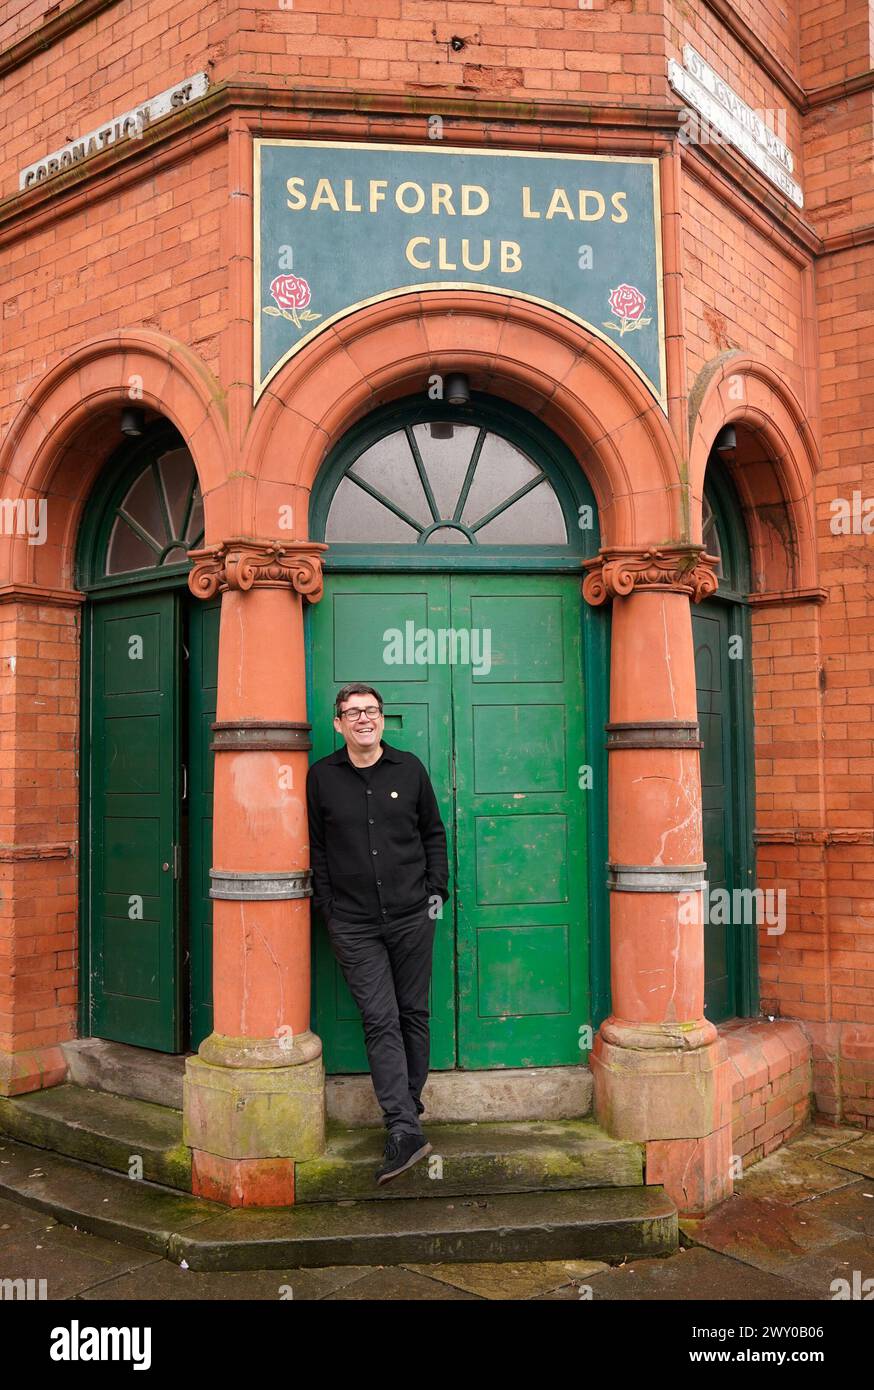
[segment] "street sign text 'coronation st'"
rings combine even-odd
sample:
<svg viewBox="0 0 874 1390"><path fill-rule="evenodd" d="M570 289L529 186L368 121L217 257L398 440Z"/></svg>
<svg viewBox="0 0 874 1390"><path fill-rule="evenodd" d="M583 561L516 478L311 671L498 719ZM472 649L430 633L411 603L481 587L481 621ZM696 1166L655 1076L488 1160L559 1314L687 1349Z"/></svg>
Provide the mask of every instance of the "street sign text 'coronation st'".
<svg viewBox="0 0 874 1390"><path fill-rule="evenodd" d="M209 84L208 73L200 72L140 104L112 118L93 130L72 140L62 147L20 171L20 190L29 189L126 139L139 138L147 128L163 117L178 110L205 95Z"/></svg>

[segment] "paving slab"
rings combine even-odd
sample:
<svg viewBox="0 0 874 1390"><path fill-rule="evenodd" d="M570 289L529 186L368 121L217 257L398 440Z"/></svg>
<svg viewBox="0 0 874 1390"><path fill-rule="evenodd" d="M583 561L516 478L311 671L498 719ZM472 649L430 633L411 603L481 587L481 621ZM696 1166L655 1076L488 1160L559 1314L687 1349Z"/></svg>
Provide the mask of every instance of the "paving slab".
<svg viewBox="0 0 874 1390"><path fill-rule="evenodd" d="M811 1292L777 1275L750 1268L735 1260L706 1249L692 1248L665 1259L635 1260L594 1275L583 1282L591 1288L591 1301L672 1301L693 1303L701 1301L817 1301ZM579 1300L582 1291L573 1283L542 1295L533 1301L558 1301Z"/></svg>
<svg viewBox="0 0 874 1390"><path fill-rule="evenodd" d="M815 1215L863 1235L874 1237L874 1183L865 1179L851 1184L832 1193L812 1198L802 1204L802 1210L811 1210Z"/></svg>
<svg viewBox="0 0 874 1390"><path fill-rule="evenodd" d="M429 1278L402 1266L377 1267L365 1277L327 1296L323 1301L402 1301L406 1300L425 1301L482 1301L474 1294L458 1288L454 1288L441 1281Z"/></svg>
<svg viewBox="0 0 874 1390"><path fill-rule="evenodd" d="M835 1190L853 1180L843 1174L843 1170L824 1161L843 1151L861 1137L860 1131L845 1128L840 1130L821 1126L800 1136L753 1165L735 1183L735 1192L746 1197L770 1198L783 1203L794 1204L814 1195Z"/></svg>
<svg viewBox="0 0 874 1390"><path fill-rule="evenodd" d="M232 1300L278 1302L284 1300L303 1301L320 1300L371 1273L371 1267L338 1266L315 1269L298 1269L234 1272L201 1272L186 1270L164 1259L159 1260L79 1294L83 1301L119 1300L124 1301L219 1301Z"/></svg>
<svg viewBox="0 0 874 1390"><path fill-rule="evenodd" d="M874 1289L874 1241L864 1236L853 1236L838 1243L812 1252L804 1258L786 1263L782 1271L786 1278L828 1299L834 1299L836 1291L831 1286L836 1279L846 1280L850 1287L848 1297L853 1298L852 1289L856 1287L855 1299L860 1300L870 1296ZM860 1288L867 1281L871 1281L867 1291Z"/></svg>
<svg viewBox="0 0 874 1390"><path fill-rule="evenodd" d="M845 1228L797 1205L787 1205L765 1198L750 1198L735 1194L706 1216L699 1219L680 1218L680 1230L695 1245L700 1245L764 1271L781 1273L789 1262L803 1257L812 1250L833 1245L846 1238Z"/></svg>
<svg viewBox="0 0 874 1390"><path fill-rule="evenodd" d="M157 1256L53 1223L46 1229L29 1231L13 1241L0 1244L0 1278L14 1280L46 1281L46 1296L48 1300L69 1299L87 1290L101 1287L116 1276L155 1261Z"/></svg>
<svg viewBox="0 0 874 1390"><path fill-rule="evenodd" d="M53 1218L9 1200L0 1197L0 1244L16 1239L33 1229L45 1229L49 1226L55 1224Z"/></svg>
<svg viewBox="0 0 874 1390"><path fill-rule="evenodd" d="M823 1162L838 1168L874 1179L874 1134L868 1134L823 1156Z"/></svg>
<svg viewBox="0 0 874 1390"><path fill-rule="evenodd" d="M405 1267L487 1299L500 1300L528 1300L575 1280L583 1280L610 1267L602 1262L568 1260L532 1262L515 1264L485 1263L410 1265Z"/></svg>

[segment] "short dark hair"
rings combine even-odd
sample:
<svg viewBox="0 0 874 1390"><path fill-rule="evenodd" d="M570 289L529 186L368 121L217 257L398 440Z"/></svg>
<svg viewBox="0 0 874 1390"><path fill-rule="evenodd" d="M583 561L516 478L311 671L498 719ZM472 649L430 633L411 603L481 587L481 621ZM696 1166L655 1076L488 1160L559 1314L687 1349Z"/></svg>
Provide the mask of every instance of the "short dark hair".
<svg viewBox="0 0 874 1390"><path fill-rule="evenodd" d="M356 682L345 685L337 694L335 701L335 717L340 718L341 706L351 696L357 694L372 694L378 703L381 713L383 709L383 700L379 692L373 687L364 683Z"/></svg>

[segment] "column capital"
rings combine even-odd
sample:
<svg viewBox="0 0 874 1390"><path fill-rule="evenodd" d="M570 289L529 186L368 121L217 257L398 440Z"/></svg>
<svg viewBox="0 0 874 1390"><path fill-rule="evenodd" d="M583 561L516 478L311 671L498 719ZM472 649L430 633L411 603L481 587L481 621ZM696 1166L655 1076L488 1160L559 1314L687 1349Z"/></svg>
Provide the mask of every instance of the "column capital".
<svg viewBox="0 0 874 1390"><path fill-rule="evenodd" d="M582 585L583 596L591 606L598 606L615 597L626 597L633 592L658 590L687 594L697 603L718 589L717 569L719 558L708 554L705 547L698 545L678 544L653 547L603 547L596 558L584 561L583 567L588 571Z"/></svg>
<svg viewBox="0 0 874 1390"><path fill-rule="evenodd" d="M214 546L187 552L193 564L188 577L189 588L195 596L205 600L227 590L248 591L254 587L265 588L290 587L313 603L321 598L323 591L321 553L329 547L323 543L304 541L276 541L233 538Z"/></svg>

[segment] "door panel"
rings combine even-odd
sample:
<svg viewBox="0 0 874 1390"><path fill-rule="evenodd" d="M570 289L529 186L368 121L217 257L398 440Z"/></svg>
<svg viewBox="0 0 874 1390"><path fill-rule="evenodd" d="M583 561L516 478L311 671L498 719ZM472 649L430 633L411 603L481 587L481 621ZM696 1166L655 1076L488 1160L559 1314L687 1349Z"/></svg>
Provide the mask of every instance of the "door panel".
<svg viewBox="0 0 874 1390"><path fill-rule="evenodd" d="M450 690L446 668L415 661L415 630L448 626L448 578L444 576L380 576L327 575L325 595L312 612L312 762L342 746L343 738L332 729L333 702L340 687L350 681L370 681L384 696L386 741L417 755L429 771L447 832L452 893L453 829L450 777ZM332 952L323 923L314 921L314 1011L329 1073L369 1070L359 1013ZM454 975L454 927L451 898L437 924L431 992L431 1065L434 1070L455 1065ZM392 631L401 635L399 650L392 651Z"/></svg>
<svg viewBox="0 0 874 1390"><path fill-rule="evenodd" d="M710 893L736 887L733 812L736 794L732 772L728 656L729 633L726 609L714 605L710 610L692 609L699 725L702 742L701 765L704 856ZM705 1014L713 1023L733 1016L734 987L730 945L731 925L718 920L704 923L705 966ZM713 910L712 915L718 918L725 914ZM711 906L721 900L711 898Z"/></svg>
<svg viewBox="0 0 874 1390"><path fill-rule="evenodd" d="M89 903L92 973L92 1031L95 1035L168 1052L179 1051L181 1039L178 932L174 845L178 843L179 719L177 710L179 601L174 593L95 604L88 609L91 626L91 696L87 730L91 749Z"/></svg>
<svg viewBox="0 0 874 1390"><path fill-rule="evenodd" d="M187 803L188 821L188 906L190 993L190 1046L194 1051L213 1028L212 942L212 901L209 896L210 884L209 871L212 864L213 780L212 724L216 716L218 649L221 599L206 603L193 598L189 604L189 630L188 735L189 779Z"/></svg>
<svg viewBox="0 0 874 1390"><path fill-rule="evenodd" d="M452 628L482 633L478 654L483 660L452 666L456 775L457 848L458 1062L462 1068L554 1065L580 1061L579 1028L589 1021L585 794L579 790L577 768L585 761L579 587L573 579L514 575L507 577L452 576Z"/></svg>

